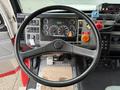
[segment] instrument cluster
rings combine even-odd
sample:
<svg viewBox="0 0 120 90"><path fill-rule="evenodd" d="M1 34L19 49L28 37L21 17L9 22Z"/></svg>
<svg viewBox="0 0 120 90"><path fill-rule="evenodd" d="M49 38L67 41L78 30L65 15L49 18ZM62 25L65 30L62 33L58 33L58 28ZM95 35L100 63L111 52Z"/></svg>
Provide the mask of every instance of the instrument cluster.
<svg viewBox="0 0 120 90"><path fill-rule="evenodd" d="M96 45L95 37L91 27L86 21L82 19L74 15L76 14L68 13L70 14L65 13L61 14L57 13L48 13L46 14L45 14L38 16L31 21L31 24L28 24L25 30L25 40L27 45L31 46L37 46L41 45L50 41L52 41L56 39L61 39L70 43L75 44L81 46L83 46L94 49ZM19 16L21 20L22 19L21 16ZM26 16L25 14L24 17Z"/></svg>
<svg viewBox="0 0 120 90"><path fill-rule="evenodd" d="M61 18L63 19L59 18L61 19L57 18L52 19L54 18L44 18L42 22L43 22L43 24L42 31L45 36L60 37L75 37L77 33L76 34L77 30L77 20L74 18L70 19L66 18Z"/></svg>

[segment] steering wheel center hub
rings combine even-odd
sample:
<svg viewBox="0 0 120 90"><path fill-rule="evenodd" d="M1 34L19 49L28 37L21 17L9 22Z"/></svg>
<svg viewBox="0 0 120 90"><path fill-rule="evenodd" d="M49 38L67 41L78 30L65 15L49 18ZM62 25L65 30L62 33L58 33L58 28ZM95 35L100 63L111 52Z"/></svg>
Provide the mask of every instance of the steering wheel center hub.
<svg viewBox="0 0 120 90"><path fill-rule="evenodd" d="M56 49L60 49L64 46L64 42L61 40L56 40L54 43L54 48Z"/></svg>

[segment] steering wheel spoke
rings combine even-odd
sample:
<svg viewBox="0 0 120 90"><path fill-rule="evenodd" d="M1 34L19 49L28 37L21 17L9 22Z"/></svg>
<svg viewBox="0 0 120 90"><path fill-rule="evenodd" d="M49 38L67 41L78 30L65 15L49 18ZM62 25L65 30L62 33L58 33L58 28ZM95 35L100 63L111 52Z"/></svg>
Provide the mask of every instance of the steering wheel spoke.
<svg viewBox="0 0 120 90"><path fill-rule="evenodd" d="M95 58L96 54L96 50L92 50L85 48L74 45L68 43L64 41L63 40L64 44L64 45L62 49L60 50L59 51L71 53L79 55L88 57Z"/></svg>
<svg viewBox="0 0 120 90"><path fill-rule="evenodd" d="M23 59L35 56L40 54L41 52L42 54L43 48L36 48L38 49L34 49L23 52L20 52L20 54Z"/></svg>
<svg viewBox="0 0 120 90"><path fill-rule="evenodd" d="M72 44L73 49L72 52L76 54L77 54L88 57L94 58L96 55L96 50L92 50L85 48L73 45Z"/></svg>
<svg viewBox="0 0 120 90"><path fill-rule="evenodd" d="M20 52L21 55L23 59L35 56L48 52L52 51L56 51L55 50L52 45L52 43L51 43L47 45L46 45L43 47L38 47L24 52Z"/></svg>

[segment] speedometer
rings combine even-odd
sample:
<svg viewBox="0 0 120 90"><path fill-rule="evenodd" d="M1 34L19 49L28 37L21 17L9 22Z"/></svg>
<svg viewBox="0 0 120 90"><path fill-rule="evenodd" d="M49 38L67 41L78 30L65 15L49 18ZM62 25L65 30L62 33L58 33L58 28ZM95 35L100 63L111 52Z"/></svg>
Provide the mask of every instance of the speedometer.
<svg viewBox="0 0 120 90"><path fill-rule="evenodd" d="M69 29L66 25L62 25L59 27L58 34L61 35L65 36L66 34L67 31L68 33Z"/></svg>

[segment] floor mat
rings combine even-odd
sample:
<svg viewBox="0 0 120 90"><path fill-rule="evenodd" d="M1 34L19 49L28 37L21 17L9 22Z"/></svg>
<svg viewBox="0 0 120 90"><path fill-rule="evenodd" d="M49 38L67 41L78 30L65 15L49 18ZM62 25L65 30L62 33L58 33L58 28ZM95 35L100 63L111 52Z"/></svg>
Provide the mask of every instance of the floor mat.
<svg viewBox="0 0 120 90"><path fill-rule="evenodd" d="M57 81L67 80L72 78L72 70L71 66L48 66L46 67L42 70L42 74L43 78L50 80ZM41 90L73 90L73 86L71 86L60 88L55 88L42 85L41 88Z"/></svg>

